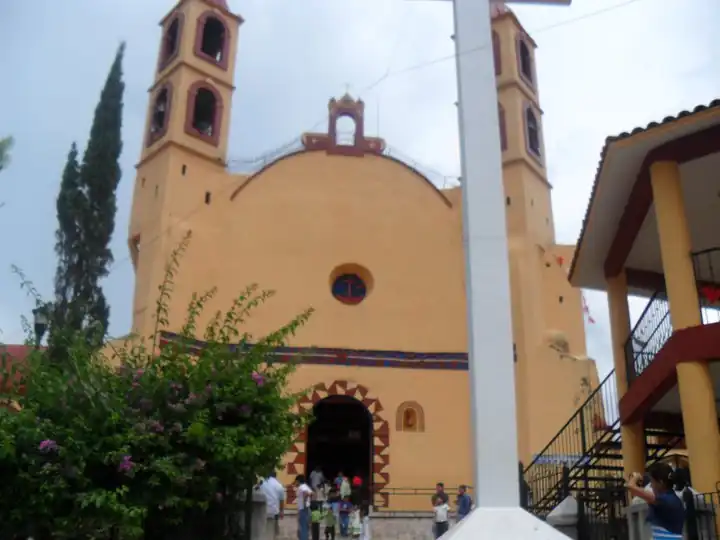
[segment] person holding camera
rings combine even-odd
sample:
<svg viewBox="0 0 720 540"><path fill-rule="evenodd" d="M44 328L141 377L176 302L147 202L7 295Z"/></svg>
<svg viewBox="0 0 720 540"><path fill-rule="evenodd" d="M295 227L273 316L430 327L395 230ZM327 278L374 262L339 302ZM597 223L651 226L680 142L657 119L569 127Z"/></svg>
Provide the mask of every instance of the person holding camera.
<svg viewBox="0 0 720 540"><path fill-rule="evenodd" d="M666 463L656 463L648 470L650 481L651 490L646 490L642 485L643 475L638 473L632 473L626 483L626 487L632 496L640 498L648 504L649 508L647 520L653 527L653 532L678 535L682 535L685 519L685 509L683 503L673 490L673 469Z"/></svg>

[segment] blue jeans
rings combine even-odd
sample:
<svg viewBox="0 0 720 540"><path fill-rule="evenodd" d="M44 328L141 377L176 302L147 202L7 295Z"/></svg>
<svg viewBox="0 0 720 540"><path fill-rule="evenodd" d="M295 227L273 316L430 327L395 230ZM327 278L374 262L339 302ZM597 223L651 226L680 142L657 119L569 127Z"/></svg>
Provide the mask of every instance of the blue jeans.
<svg viewBox="0 0 720 540"><path fill-rule="evenodd" d="M309 540L310 511L309 507L299 511L298 512L298 540Z"/></svg>
<svg viewBox="0 0 720 540"><path fill-rule="evenodd" d="M346 512L343 512L339 514L340 520L340 535L344 537L348 536L349 518L350 514Z"/></svg>

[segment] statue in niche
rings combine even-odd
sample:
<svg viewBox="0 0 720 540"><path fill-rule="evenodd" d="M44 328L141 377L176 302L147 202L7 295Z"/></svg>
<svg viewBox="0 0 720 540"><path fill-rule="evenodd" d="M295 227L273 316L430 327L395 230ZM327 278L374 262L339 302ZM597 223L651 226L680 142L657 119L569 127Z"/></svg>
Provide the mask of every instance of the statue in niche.
<svg viewBox="0 0 720 540"><path fill-rule="evenodd" d="M406 408L403 414L403 429L410 431L415 431L417 428L417 414L415 410L411 408Z"/></svg>

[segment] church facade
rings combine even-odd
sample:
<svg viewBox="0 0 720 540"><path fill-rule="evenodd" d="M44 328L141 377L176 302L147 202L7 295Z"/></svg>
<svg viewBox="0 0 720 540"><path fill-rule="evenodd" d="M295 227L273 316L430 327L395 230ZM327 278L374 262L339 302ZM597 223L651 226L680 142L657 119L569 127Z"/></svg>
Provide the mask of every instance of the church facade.
<svg viewBox="0 0 720 540"><path fill-rule="evenodd" d="M313 389L298 406L316 412L317 425L300 434L286 456L281 479L287 481L317 465L365 475L379 506L395 509L427 509L428 500L410 493L442 481L449 487L471 482L472 474L464 269L460 188L441 189L412 166L388 155L385 141L365 134L363 102L346 95L329 101L327 130L302 135L302 145L250 174L231 174L226 165L237 46L242 18L230 11L225 0L181 0L162 21L162 38L155 80L151 88L144 144L137 171L128 241L135 271L132 333L148 337L154 330L154 307L170 254L190 231L192 237L175 280L166 341L181 327L192 293L218 288L205 316L230 306L233 299L252 282L277 294L254 313L243 329L258 337L275 330L311 306L315 312L286 349L276 351L279 361L299 361L291 382L292 390ZM493 7L493 32L509 243L520 459L527 463L544 447L597 384L596 364L586 357L582 294L568 283L567 272L575 247L555 243L550 183L547 179L534 57L535 44L509 9ZM354 135L348 140L335 130L340 117L354 120ZM487 317L493 317L493 306L487 305Z"/></svg>

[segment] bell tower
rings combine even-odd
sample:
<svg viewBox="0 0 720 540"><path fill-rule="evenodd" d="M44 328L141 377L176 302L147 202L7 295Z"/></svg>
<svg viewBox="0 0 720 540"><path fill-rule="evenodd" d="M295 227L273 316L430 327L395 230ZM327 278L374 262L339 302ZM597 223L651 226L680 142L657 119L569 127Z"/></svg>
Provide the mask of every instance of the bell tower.
<svg viewBox="0 0 720 540"><path fill-rule="evenodd" d="M133 332L146 337L151 326L148 311L152 311L167 258L184 233L176 225L204 201L209 204L211 193L226 179L226 164L236 51L241 17L231 12L226 0L180 0L161 22L162 35L153 83L149 90L149 101L141 154L137 169L129 231L129 246L135 271L135 292L133 314Z"/></svg>
<svg viewBox="0 0 720 540"><path fill-rule="evenodd" d="M552 244L555 238L551 202L551 186L547 179L542 124L542 114L539 103L537 74L535 62L535 43L523 28L513 12L502 3L491 3L492 39L498 95L498 104L508 227L509 236L524 236L536 243L545 246Z"/></svg>

